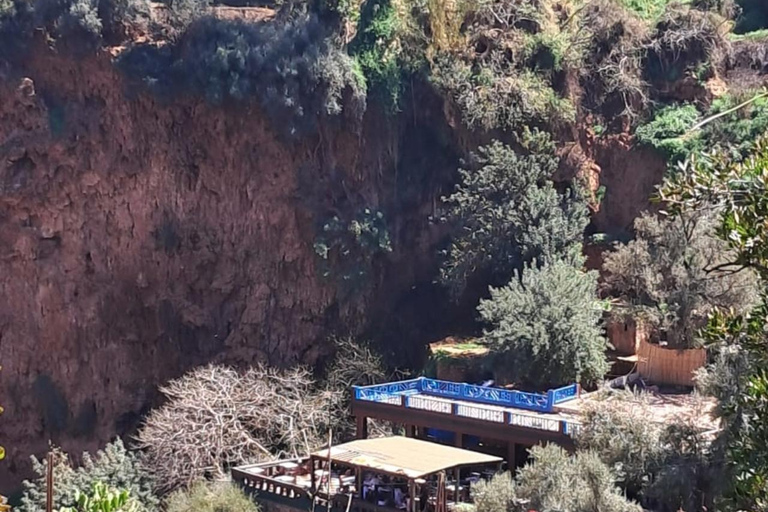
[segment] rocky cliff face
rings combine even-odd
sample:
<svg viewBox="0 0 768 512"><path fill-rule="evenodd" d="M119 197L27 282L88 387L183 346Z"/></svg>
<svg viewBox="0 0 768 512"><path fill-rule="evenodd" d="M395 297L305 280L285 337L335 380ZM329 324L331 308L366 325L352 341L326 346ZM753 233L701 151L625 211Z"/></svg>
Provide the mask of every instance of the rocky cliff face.
<svg viewBox="0 0 768 512"><path fill-rule="evenodd" d="M279 137L255 106L210 107L199 99L181 98L167 105L139 92L128 90L106 53L78 59L57 54L42 46L35 49L21 76L0 83L0 357L0 401L7 410L0 420L0 436L10 458L0 466L0 491L9 493L28 472L27 455L44 452L49 440L74 453L96 448L114 435L129 432L155 397L157 385L193 366L214 360L229 363L312 364L325 353L327 336L335 332L361 332L368 326L390 324L391 331L372 332L406 348L430 341L424 324L433 319L416 312L430 299L440 233L428 219L455 176L458 157L438 99L425 90L392 122L370 108L361 132L342 126L321 126L316 135L296 142ZM365 286L351 293L326 276L313 246L324 216L370 207L386 212L393 252L375 257ZM660 177L664 162L652 157L631 157L627 146L587 149L596 177L607 182L605 208L595 217L600 229L623 229L646 204L647 194ZM435 330L447 326L444 317L437 317Z"/></svg>

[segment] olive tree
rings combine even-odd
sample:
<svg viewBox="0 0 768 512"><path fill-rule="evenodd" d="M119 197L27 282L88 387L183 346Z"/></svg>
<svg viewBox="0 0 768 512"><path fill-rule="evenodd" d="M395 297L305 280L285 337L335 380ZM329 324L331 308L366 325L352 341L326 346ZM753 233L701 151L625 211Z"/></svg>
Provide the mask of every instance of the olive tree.
<svg viewBox="0 0 768 512"><path fill-rule="evenodd" d="M689 348L695 346L698 331L706 324L708 314L715 308L744 312L756 301L755 274L746 268L738 272L722 269L722 265L732 260L733 256L726 242L715 237L716 217L710 213L694 212L666 220L646 213L635 221L636 238L606 256L604 266L606 287L610 293L623 299L632 314L641 318L654 328L654 334L659 335L675 348Z"/></svg>

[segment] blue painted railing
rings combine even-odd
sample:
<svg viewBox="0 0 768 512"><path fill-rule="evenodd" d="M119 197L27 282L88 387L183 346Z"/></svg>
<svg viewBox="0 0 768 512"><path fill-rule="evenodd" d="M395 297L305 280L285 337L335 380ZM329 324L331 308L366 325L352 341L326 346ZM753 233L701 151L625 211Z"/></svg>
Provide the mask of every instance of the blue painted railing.
<svg viewBox="0 0 768 512"><path fill-rule="evenodd" d="M555 405L568 401L577 397L579 393L579 384L574 384L553 390L549 390L546 394L533 393L467 384L420 377L420 378L374 386L354 387L355 398L361 400L388 403L405 403L398 397L416 394L430 395L471 402L542 412L552 412Z"/></svg>

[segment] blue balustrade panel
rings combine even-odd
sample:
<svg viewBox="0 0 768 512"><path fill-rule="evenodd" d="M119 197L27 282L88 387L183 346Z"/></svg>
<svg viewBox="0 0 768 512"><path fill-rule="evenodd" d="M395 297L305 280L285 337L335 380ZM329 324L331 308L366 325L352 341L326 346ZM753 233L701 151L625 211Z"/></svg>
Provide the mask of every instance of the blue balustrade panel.
<svg viewBox="0 0 768 512"><path fill-rule="evenodd" d="M369 401L381 403L401 403L401 397L405 395L414 394L420 392L420 383L421 379L411 379L413 380L402 381L378 385L360 387L354 386L355 396L357 400Z"/></svg>
<svg viewBox="0 0 768 512"><path fill-rule="evenodd" d="M514 393L514 400L511 406L517 408L541 412L551 412L552 408L548 395L516 391Z"/></svg>
<svg viewBox="0 0 768 512"><path fill-rule="evenodd" d="M454 382L423 378L421 381L421 386L420 391L425 394L450 398L460 399L462 396L462 386L465 384Z"/></svg>
<svg viewBox="0 0 768 512"><path fill-rule="evenodd" d="M549 391L545 394L533 393L440 380L421 377L416 379L371 386L354 387L356 399L381 403L402 404L402 396L421 394L499 406L516 408L540 412L551 412L556 404L576 398L579 392L579 386L575 384Z"/></svg>
<svg viewBox="0 0 768 512"><path fill-rule="evenodd" d="M466 384L462 384L462 394L461 398L471 402L482 403L504 407L508 407L513 403L514 391L507 390L502 388L485 387L481 386Z"/></svg>
<svg viewBox="0 0 768 512"><path fill-rule="evenodd" d="M554 404L558 404L577 398L579 393L579 384L573 384L571 385L556 389L551 391L554 396Z"/></svg>

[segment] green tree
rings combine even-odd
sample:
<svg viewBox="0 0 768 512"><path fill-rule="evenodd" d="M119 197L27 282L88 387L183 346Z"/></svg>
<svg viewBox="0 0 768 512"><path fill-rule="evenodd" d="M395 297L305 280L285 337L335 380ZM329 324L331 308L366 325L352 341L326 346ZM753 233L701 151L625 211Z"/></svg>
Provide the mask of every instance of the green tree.
<svg viewBox="0 0 768 512"><path fill-rule="evenodd" d="M528 501L527 508L543 512L642 512L642 507L626 499L614 482L614 475L608 466L603 463L594 452L578 452L572 456L559 447L552 444L542 447L536 446L531 450L532 462L520 469L517 479L517 497Z"/></svg>
<svg viewBox="0 0 768 512"><path fill-rule="evenodd" d="M509 472L495 474L489 481L481 480L471 487L471 493L475 506L476 512L515 512L519 509L517 505L516 494L516 483Z"/></svg>
<svg viewBox="0 0 768 512"><path fill-rule="evenodd" d="M576 438L578 449L596 452L602 461L611 467L623 489L633 496L638 496L662 457L662 429L659 424L648 421L649 413L647 402L640 400L605 400L596 402L585 409L581 428Z"/></svg>
<svg viewBox="0 0 768 512"><path fill-rule="evenodd" d="M720 411L726 426L722 441L728 465L729 489L723 507L755 511L768 511L768 370L768 337L765 330L768 317L767 297L763 296L761 304L748 313L737 315L726 312L715 312L703 336L713 344L726 347L735 345L745 352L742 357L734 357L732 361L744 366L728 373L732 381L731 392L738 393L727 398ZM694 155L678 173L667 181L661 189L659 196L674 214L714 206L718 208L718 234L734 253L733 259L722 266L733 272L754 268L760 277L763 291L768 277L768 194L768 138L759 139L751 156L741 161L729 160L725 153ZM719 390L727 392L727 388L720 386Z"/></svg>
<svg viewBox="0 0 768 512"><path fill-rule="evenodd" d="M514 271L522 272L525 265L535 261L540 264L549 259L574 259L580 255L583 232L588 222L587 208L581 199L570 194L559 194L550 179L558 166L554 145L546 132L527 131L519 139L520 153L497 141L485 147L480 147L468 170L460 169L461 181L453 194L444 199L447 209L446 219L454 225L454 236L441 272L441 280L450 286L453 292L460 293L474 273L488 273L492 284L500 285L508 281Z"/></svg>
<svg viewBox="0 0 768 512"><path fill-rule="evenodd" d="M484 332L482 340L492 351L495 365L503 375L514 381L538 387L560 385L572 382L594 383L601 379L608 369L605 353L607 344L600 327L604 304L596 297L597 273L593 271L584 271L561 259L540 267L527 269L520 279L514 278L503 288L491 288L491 298L481 301L478 308L481 318L489 327Z"/></svg>
<svg viewBox="0 0 768 512"><path fill-rule="evenodd" d="M636 239L606 255L604 264L605 282L611 294L622 298L632 314L645 320L659 337L675 348L690 348L696 345L698 331L706 324L708 314L713 308L732 309L742 313L757 301L755 277L752 272L717 272L717 268L734 256L728 249L727 243L714 236L716 218L711 214L696 212L665 220L645 213L635 221Z"/></svg>
<svg viewBox="0 0 768 512"><path fill-rule="evenodd" d="M238 488L228 482L217 482L213 483L197 482L188 489L180 489L169 496L166 506L167 512L259 512L259 507Z"/></svg>
<svg viewBox="0 0 768 512"><path fill-rule="evenodd" d="M76 507L76 493L91 489L97 484L102 484L114 489L123 489L130 493L139 508L151 512L158 508L158 500L153 491L152 484L147 474L142 471L136 454L127 450L121 441L117 439L95 454L84 453L82 457L83 464L79 467L74 467L66 453L57 448L53 448L54 460L53 474L56 484L54 491L54 508ZM24 482L24 491L18 511L23 512L38 512L45 509L47 461L32 457L33 470L37 476L33 479Z"/></svg>

